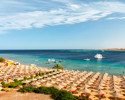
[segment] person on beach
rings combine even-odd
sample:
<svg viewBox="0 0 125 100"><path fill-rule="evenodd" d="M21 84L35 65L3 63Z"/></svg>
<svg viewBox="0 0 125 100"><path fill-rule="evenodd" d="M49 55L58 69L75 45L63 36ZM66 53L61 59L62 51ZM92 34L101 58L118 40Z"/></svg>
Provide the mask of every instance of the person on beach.
<svg viewBox="0 0 125 100"><path fill-rule="evenodd" d="M62 66L62 72L64 68Z"/></svg>

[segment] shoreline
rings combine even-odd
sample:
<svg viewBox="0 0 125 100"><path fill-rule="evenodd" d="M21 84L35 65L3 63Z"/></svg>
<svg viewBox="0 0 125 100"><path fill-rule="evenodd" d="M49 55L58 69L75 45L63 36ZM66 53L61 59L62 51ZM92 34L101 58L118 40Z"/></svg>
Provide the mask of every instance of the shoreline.
<svg viewBox="0 0 125 100"><path fill-rule="evenodd" d="M49 67L38 66L34 64L25 64L21 62L21 63L17 61L12 59L4 58L5 59L9 62L13 62L16 63L17 62L24 66L32 66L33 65L35 67L42 68L49 69L53 70L51 69L53 68ZM99 73L101 72L94 70L96 71L88 70L83 70L83 71L92 72L90 71L95 72L99 72ZM68 69L65 69L65 70L74 71L78 71L83 72L79 70ZM121 74L117 75L115 76L118 76L123 75ZM115 75L116 74L111 74L111 75ZM108 72L104 72L102 73L106 73ZM1 61L0 63L1 65ZM125 74L125 71L124 72ZM109 73L108 74L110 75Z"/></svg>
<svg viewBox="0 0 125 100"><path fill-rule="evenodd" d="M55 71L50 73L47 72L49 72L53 70L54 69L49 69L41 67L32 66L20 64L21 65L17 65L5 66L0 67L0 75L3 77L0 77L1 80L7 83L15 82L14 81L14 79L23 80L21 79L25 79L21 82L26 85L29 84L29 85L37 87L44 86L48 87L53 86L59 89L60 90L64 90L68 91L72 93L72 95L79 96L83 93L85 93L85 91L89 93L89 98L93 100L94 99L98 99L98 93L95 91L99 91L97 90L102 89L103 93L101 94L105 94L105 96L104 100L111 100L108 98L115 97L109 93L116 90L109 89L112 87L117 87L113 85L111 84L116 84L115 82L117 82L117 86L120 92L119 91L119 95L123 95L119 98L125 98L123 90L123 87L125 87L125 85L121 85L125 78L124 76L108 75L110 74L106 73L100 74L102 73L95 71L97 72L88 71L90 72L85 71L79 72L81 71L67 70L63 70L57 71L55 68ZM40 74L39 73L44 73L44 75L40 76L39 76ZM33 76L33 78L29 78L31 77L32 74ZM24 78L27 77L27 79ZM73 92L76 91L76 93ZM8 60L11 61L13 60ZM21 86L23 86L22 84ZM38 74L38 77L37 75Z"/></svg>
<svg viewBox="0 0 125 100"><path fill-rule="evenodd" d="M62 50L86 50L84 51L89 50L99 50L112 51L125 51L125 48L108 48L104 49L0 49L0 51L4 51L2 50L9 51L23 51L21 50L28 51L44 51L48 50L49 51Z"/></svg>
<svg viewBox="0 0 125 100"><path fill-rule="evenodd" d="M125 48L110 48L108 49L97 49L95 50L99 50L110 51L125 51Z"/></svg>
<svg viewBox="0 0 125 100"><path fill-rule="evenodd" d="M83 68L78 66L78 69L76 64L74 67L74 70L72 67L71 69L69 68L73 66L71 65L70 67L70 64L68 68L67 66L65 67L66 60L65 62L64 60L64 68L67 70L71 70L78 71L76 70L83 71L94 71L92 72L99 71L101 73L107 72L108 74L113 75L120 76L121 75L125 75L125 70L113 68L115 69L111 68L113 67L112 65L110 69L110 67L107 67L110 65L107 65L112 63L104 63L102 66L103 69L105 66L106 70L102 69L103 70L99 69L92 69L94 68L92 65L94 62L88 63L91 64L87 67L83 67ZM56 63L51 62L50 64L46 64L45 66L41 66L38 64L38 66L37 65L36 63L36 65L37 67L46 68L47 68L51 69L54 65ZM27 64L26 62L24 63L22 62L20 63L24 65L29 65L30 66L31 64L35 64L35 60L34 63L31 63ZM19 60L8 59L16 62L21 62ZM98 66L97 67L97 68L100 67L98 64L96 65L96 63L94 65L94 66ZM79 62L82 60L77 61ZM44 65L46 63L42 64ZM86 65L87 64L83 65L86 66ZM119 68L121 68L120 66ZM124 74L123 72L124 70Z"/></svg>

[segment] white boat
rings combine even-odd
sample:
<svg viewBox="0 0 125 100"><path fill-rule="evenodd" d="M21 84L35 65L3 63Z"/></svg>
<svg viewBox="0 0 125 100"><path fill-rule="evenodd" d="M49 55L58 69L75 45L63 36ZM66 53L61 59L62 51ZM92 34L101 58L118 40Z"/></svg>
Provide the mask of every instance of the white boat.
<svg viewBox="0 0 125 100"><path fill-rule="evenodd" d="M102 59L104 57L100 54L96 54L94 57L98 59Z"/></svg>
<svg viewBox="0 0 125 100"><path fill-rule="evenodd" d="M57 60L53 59L48 59L48 61L52 61L55 62Z"/></svg>
<svg viewBox="0 0 125 100"><path fill-rule="evenodd" d="M90 61L90 59L86 58L88 59L83 59L86 61Z"/></svg>

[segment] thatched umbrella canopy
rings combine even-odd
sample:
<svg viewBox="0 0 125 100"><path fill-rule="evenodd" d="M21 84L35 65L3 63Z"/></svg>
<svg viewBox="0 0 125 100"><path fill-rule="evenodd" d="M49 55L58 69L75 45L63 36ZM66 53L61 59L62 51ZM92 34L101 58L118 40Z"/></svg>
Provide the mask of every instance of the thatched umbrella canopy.
<svg viewBox="0 0 125 100"><path fill-rule="evenodd" d="M36 78L36 79L40 79L44 77L39 76L37 77Z"/></svg>
<svg viewBox="0 0 125 100"><path fill-rule="evenodd" d="M84 94L86 95L88 93L92 93L90 92L92 91L87 88L84 88L79 91L86 93Z"/></svg>
<svg viewBox="0 0 125 100"><path fill-rule="evenodd" d="M27 84L31 82L32 81L26 80L21 82L24 84Z"/></svg>
<svg viewBox="0 0 125 100"><path fill-rule="evenodd" d="M47 87L51 87L52 85L52 84L48 82L44 85Z"/></svg>
<svg viewBox="0 0 125 100"><path fill-rule="evenodd" d="M55 76L50 77L53 78L53 79L57 77Z"/></svg>
<svg viewBox="0 0 125 100"><path fill-rule="evenodd" d="M72 86L73 87L70 87L71 92L72 91L75 91L77 88Z"/></svg>
<svg viewBox="0 0 125 100"><path fill-rule="evenodd" d="M67 84L68 83L62 82L61 85L66 86Z"/></svg>
<svg viewBox="0 0 125 100"><path fill-rule="evenodd" d="M60 82L61 81L58 77L56 80L56 82Z"/></svg>
<svg viewBox="0 0 125 100"><path fill-rule="evenodd" d="M32 83L31 84L31 85L36 86L40 85L42 83L38 82L34 82Z"/></svg>
<svg viewBox="0 0 125 100"><path fill-rule="evenodd" d="M59 89L63 89L61 88L65 87L60 84L59 84L55 86Z"/></svg>
<svg viewBox="0 0 125 100"><path fill-rule="evenodd" d="M51 81L50 83L52 84L55 84L56 82L52 80Z"/></svg>
<svg viewBox="0 0 125 100"><path fill-rule="evenodd" d="M36 81L38 79L32 78L34 79L30 79L30 81Z"/></svg>
<svg viewBox="0 0 125 100"><path fill-rule="evenodd" d="M105 92L100 89L98 90L97 91L97 92L99 96L99 100L101 100L101 95L103 95L107 93Z"/></svg>
<svg viewBox="0 0 125 100"><path fill-rule="evenodd" d="M119 97L124 96L116 91L115 90L112 94L115 98L115 100L118 99L115 97Z"/></svg>
<svg viewBox="0 0 125 100"><path fill-rule="evenodd" d="M109 89L112 91L118 91L116 92L120 91L120 89L113 87Z"/></svg>
<svg viewBox="0 0 125 100"><path fill-rule="evenodd" d="M47 81L48 80L42 79L41 82L43 83Z"/></svg>
<svg viewBox="0 0 125 100"><path fill-rule="evenodd" d="M105 89L100 85L96 87L98 90L101 89L99 90L103 89Z"/></svg>

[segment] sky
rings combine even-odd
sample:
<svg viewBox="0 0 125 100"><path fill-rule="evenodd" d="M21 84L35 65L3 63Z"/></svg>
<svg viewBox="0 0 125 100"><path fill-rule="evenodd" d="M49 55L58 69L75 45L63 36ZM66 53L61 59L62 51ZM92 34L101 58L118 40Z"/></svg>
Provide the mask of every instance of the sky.
<svg viewBox="0 0 125 100"><path fill-rule="evenodd" d="M93 49L114 48L125 48L125 1L123 0L0 0L0 49L56 49Z"/></svg>

